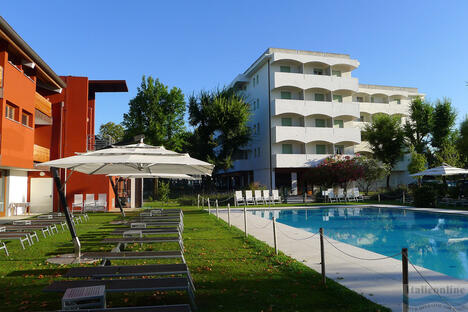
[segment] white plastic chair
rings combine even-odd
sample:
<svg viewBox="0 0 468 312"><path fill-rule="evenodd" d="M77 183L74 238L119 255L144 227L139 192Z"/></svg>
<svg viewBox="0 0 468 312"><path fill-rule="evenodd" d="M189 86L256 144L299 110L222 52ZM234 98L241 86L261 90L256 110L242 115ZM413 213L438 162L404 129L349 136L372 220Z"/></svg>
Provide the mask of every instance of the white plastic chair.
<svg viewBox="0 0 468 312"><path fill-rule="evenodd" d="M255 202L257 205L261 204L265 204L265 200L263 196L262 195L262 190L255 190L254 193L254 198Z"/></svg>
<svg viewBox="0 0 468 312"><path fill-rule="evenodd" d="M95 209L96 205L95 198L94 200L95 195L93 194L86 194L84 205L84 210L85 212L90 210L92 211Z"/></svg>
<svg viewBox="0 0 468 312"><path fill-rule="evenodd" d="M242 194L242 191L235 191L234 198L235 207L236 206L240 206L238 205L243 204L245 203L245 199Z"/></svg>
<svg viewBox="0 0 468 312"><path fill-rule="evenodd" d="M336 198L337 196L338 201L346 201L346 197L344 193L344 189L340 189L342 188L338 189L338 192Z"/></svg>
<svg viewBox="0 0 468 312"><path fill-rule="evenodd" d="M99 210L105 211L107 206L107 194L103 193L99 193L101 194L98 194L98 199L95 203L95 205L96 211L99 207Z"/></svg>
<svg viewBox="0 0 468 312"><path fill-rule="evenodd" d="M279 192L276 188L275 190L272 190L272 195L271 200L273 204L277 203L281 203L281 197L279 196Z"/></svg>
<svg viewBox="0 0 468 312"><path fill-rule="evenodd" d="M333 191L328 191L328 197L330 201L330 203L334 202L338 202L339 201L338 198Z"/></svg>
<svg viewBox="0 0 468 312"><path fill-rule="evenodd" d="M74 202L72 204L72 212L75 211L83 212L83 194L74 194ZM77 208L79 209L74 209Z"/></svg>
<svg viewBox="0 0 468 312"><path fill-rule="evenodd" d="M356 201L363 201L363 197L360 193L358 188L355 188L354 191L354 196Z"/></svg>
<svg viewBox="0 0 468 312"><path fill-rule="evenodd" d="M246 190L245 193L245 202L247 205L250 204L255 204L254 197L253 199L252 191L250 190Z"/></svg>

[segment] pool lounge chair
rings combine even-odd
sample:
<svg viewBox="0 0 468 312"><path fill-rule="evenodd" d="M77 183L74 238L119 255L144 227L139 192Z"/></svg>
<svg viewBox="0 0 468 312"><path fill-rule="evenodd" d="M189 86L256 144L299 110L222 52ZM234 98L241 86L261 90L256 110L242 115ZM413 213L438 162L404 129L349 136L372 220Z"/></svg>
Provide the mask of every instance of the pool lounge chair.
<svg viewBox="0 0 468 312"><path fill-rule="evenodd" d="M102 244L113 244L113 243L117 244L116 250L120 250L122 245L129 244L138 243L142 244L145 243L149 244L160 243L174 242L178 243L181 250L183 251L184 247L182 238L179 234L179 236L169 237L140 237L110 238L106 238L101 241Z"/></svg>
<svg viewBox="0 0 468 312"><path fill-rule="evenodd" d="M245 193L245 202L247 205L252 204L252 205L255 204L254 197L253 199L252 191L250 190L246 190Z"/></svg>
<svg viewBox="0 0 468 312"><path fill-rule="evenodd" d="M255 190L254 193L254 200L256 205L260 205L261 204L265 205L265 199L262 195L262 190Z"/></svg>
<svg viewBox="0 0 468 312"><path fill-rule="evenodd" d="M169 278L137 279L89 280L74 280L56 281L43 289L44 292L65 292L68 288L87 287L103 285L106 287L106 292L137 292L174 291L187 291L189 296L191 305L195 311L196 307L194 297L194 291L191 286L189 279L185 277L171 277Z"/></svg>
<svg viewBox="0 0 468 312"><path fill-rule="evenodd" d="M69 269L63 276L67 278L106 278L129 277L147 276L166 275L184 275L188 277L193 289L195 289L188 267L184 262L179 264L153 264L147 265L113 266L85 267L77 267Z"/></svg>
<svg viewBox="0 0 468 312"><path fill-rule="evenodd" d="M7 247L5 243L0 241L0 250L4 249L3 250L5 251L7 257L8 255L9 257L9 253Z"/></svg>
<svg viewBox="0 0 468 312"><path fill-rule="evenodd" d="M235 191L234 196L234 202L235 206L238 206L242 204L245 204L245 199L242 195L242 191Z"/></svg>
<svg viewBox="0 0 468 312"><path fill-rule="evenodd" d="M271 199L270 201L274 204L277 203L281 204L281 197L279 196L279 192L276 188L275 190L272 190L272 194Z"/></svg>
<svg viewBox="0 0 468 312"><path fill-rule="evenodd" d="M358 188L354 188L354 196L356 201L363 201L363 198L362 193L361 195Z"/></svg>
<svg viewBox="0 0 468 312"><path fill-rule="evenodd" d="M100 211L105 212L107 207L107 194L103 193L99 194L98 195L98 199L95 203L95 206L93 211Z"/></svg>
<svg viewBox="0 0 468 312"><path fill-rule="evenodd" d="M266 204L269 204L270 202L270 196L271 198L270 191L268 190L263 190L262 193L262 195Z"/></svg>
<svg viewBox="0 0 468 312"><path fill-rule="evenodd" d="M191 312L190 306L187 304L178 304L176 305L169 305L149 306L127 307L104 308L88 309L83 309L78 311L87 312L144 312ZM71 310L59 310L56 312L67 312Z"/></svg>
<svg viewBox="0 0 468 312"><path fill-rule="evenodd" d="M74 202L72 203L71 212L73 213L74 211L81 212L83 211L83 194L74 194Z"/></svg>
<svg viewBox="0 0 468 312"><path fill-rule="evenodd" d="M177 227L165 227L163 228L147 228L143 229L139 228L131 228L115 229L112 233L111 231L111 235L122 235L129 231L139 231L144 235L155 235L180 234L179 228Z"/></svg>
<svg viewBox="0 0 468 312"><path fill-rule="evenodd" d="M338 189L338 192L336 196L338 200L338 201L342 202L341 201L345 202L346 201L346 197L344 193L344 189L340 189L342 188Z"/></svg>
<svg viewBox="0 0 468 312"><path fill-rule="evenodd" d="M0 234L0 239L6 240L10 240L14 239L19 240L21 245L23 249L26 249L24 243L25 242L27 242L30 247L33 243L31 238L30 233L24 232L3 232L1 233Z"/></svg>
<svg viewBox="0 0 468 312"><path fill-rule="evenodd" d="M93 211L95 208L96 207L96 203L94 197L96 195L92 194L86 194L84 205L84 209L83 210L84 212L89 211Z"/></svg>
<svg viewBox="0 0 468 312"><path fill-rule="evenodd" d="M110 265L112 260L127 260L150 259L176 259L180 258L184 264L185 263L185 259L182 251L154 251L132 252L111 252L107 251L103 252L85 252L81 254L81 259L101 259L103 265Z"/></svg>
<svg viewBox="0 0 468 312"><path fill-rule="evenodd" d="M340 201L339 200L333 191L333 190L329 191L328 192L328 198L330 202L331 203L336 202Z"/></svg>

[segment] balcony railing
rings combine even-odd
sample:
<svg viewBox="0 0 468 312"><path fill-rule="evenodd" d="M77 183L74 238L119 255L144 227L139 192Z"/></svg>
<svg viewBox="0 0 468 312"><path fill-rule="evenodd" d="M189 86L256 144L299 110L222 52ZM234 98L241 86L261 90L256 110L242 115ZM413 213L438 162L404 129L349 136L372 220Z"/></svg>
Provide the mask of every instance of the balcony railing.
<svg viewBox="0 0 468 312"><path fill-rule="evenodd" d="M115 143L115 141L111 138L104 138L100 136L96 135L89 135L88 138L87 150L89 151L93 151L103 149Z"/></svg>
<svg viewBox="0 0 468 312"><path fill-rule="evenodd" d="M35 108L40 111L46 115L50 117L52 116L52 106L51 102L36 92L35 95Z"/></svg>
<svg viewBox="0 0 468 312"><path fill-rule="evenodd" d="M328 157L333 156L333 154L273 154L273 167L278 168L294 168L313 167L319 165L322 161ZM349 155L343 155L352 157L355 156L351 154Z"/></svg>
<svg viewBox="0 0 468 312"><path fill-rule="evenodd" d="M287 113L291 113L306 116L317 114L331 117L346 116L351 116L357 118L360 116L359 105L358 103L348 102L329 102L317 101L297 100L279 99L275 99L274 104L273 115L278 115Z"/></svg>
<svg viewBox="0 0 468 312"><path fill-rule="evenodd" d="M342 77L323 75L304 74L298 73L276 72L274 74L274 82L273 84L274 88L285 87L296 87L304 90L314 88L320 88L333 91L336 90L351 90L357 92L359 88L358 85L358 79L356 78Z"/></svg>
<svg viewBox="0 0 468 312"><path fill-rule="evenodd" d="M311 127L299 127L277 126L272 128L272 135L273 143L279 143L285 141L296 141L304 143L307 143L315 141L322 141L331 143L348 142L353 142L359 144L361 141L361 130L358 128L333 128Z"/></svg>

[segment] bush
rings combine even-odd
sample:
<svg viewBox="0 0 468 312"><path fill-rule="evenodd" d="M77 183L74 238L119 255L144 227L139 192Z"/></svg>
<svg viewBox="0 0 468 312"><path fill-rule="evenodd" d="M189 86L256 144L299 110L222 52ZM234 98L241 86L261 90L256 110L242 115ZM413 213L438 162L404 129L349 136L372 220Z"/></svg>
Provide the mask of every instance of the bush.
<svg viewBox="0 0 468 312"><path fill-rule="evenodd" d="M169 199L170 187L168 182L166 182L160 181L159 186L158 194L159 196L159 200L165 203L167 203Z"/></svg>
<svg viewBox="0 0 468 312"><path fill-rule="evenodd" d="M414 190L414 205L417 207L435 207L438 194L437 189L432 185L424 185Z"/></svg>

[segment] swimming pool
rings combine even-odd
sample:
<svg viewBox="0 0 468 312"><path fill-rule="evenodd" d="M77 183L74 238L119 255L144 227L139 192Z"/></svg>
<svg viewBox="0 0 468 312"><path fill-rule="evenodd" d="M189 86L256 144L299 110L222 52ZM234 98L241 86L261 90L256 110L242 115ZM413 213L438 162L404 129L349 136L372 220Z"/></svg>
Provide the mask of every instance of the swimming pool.
<svg viewBox="0 0 468 312"><path fill-rule="evenodd" d="M327 208L288 210L252 211L255 215L270 219L275 216L278 222L314 233L323 226L325 235L342 242L388 256L398 253L402 248L407 247L411 261L415 264L456 278L468 280L468 216L454 215L389 208L354 208Z"/></svg>

